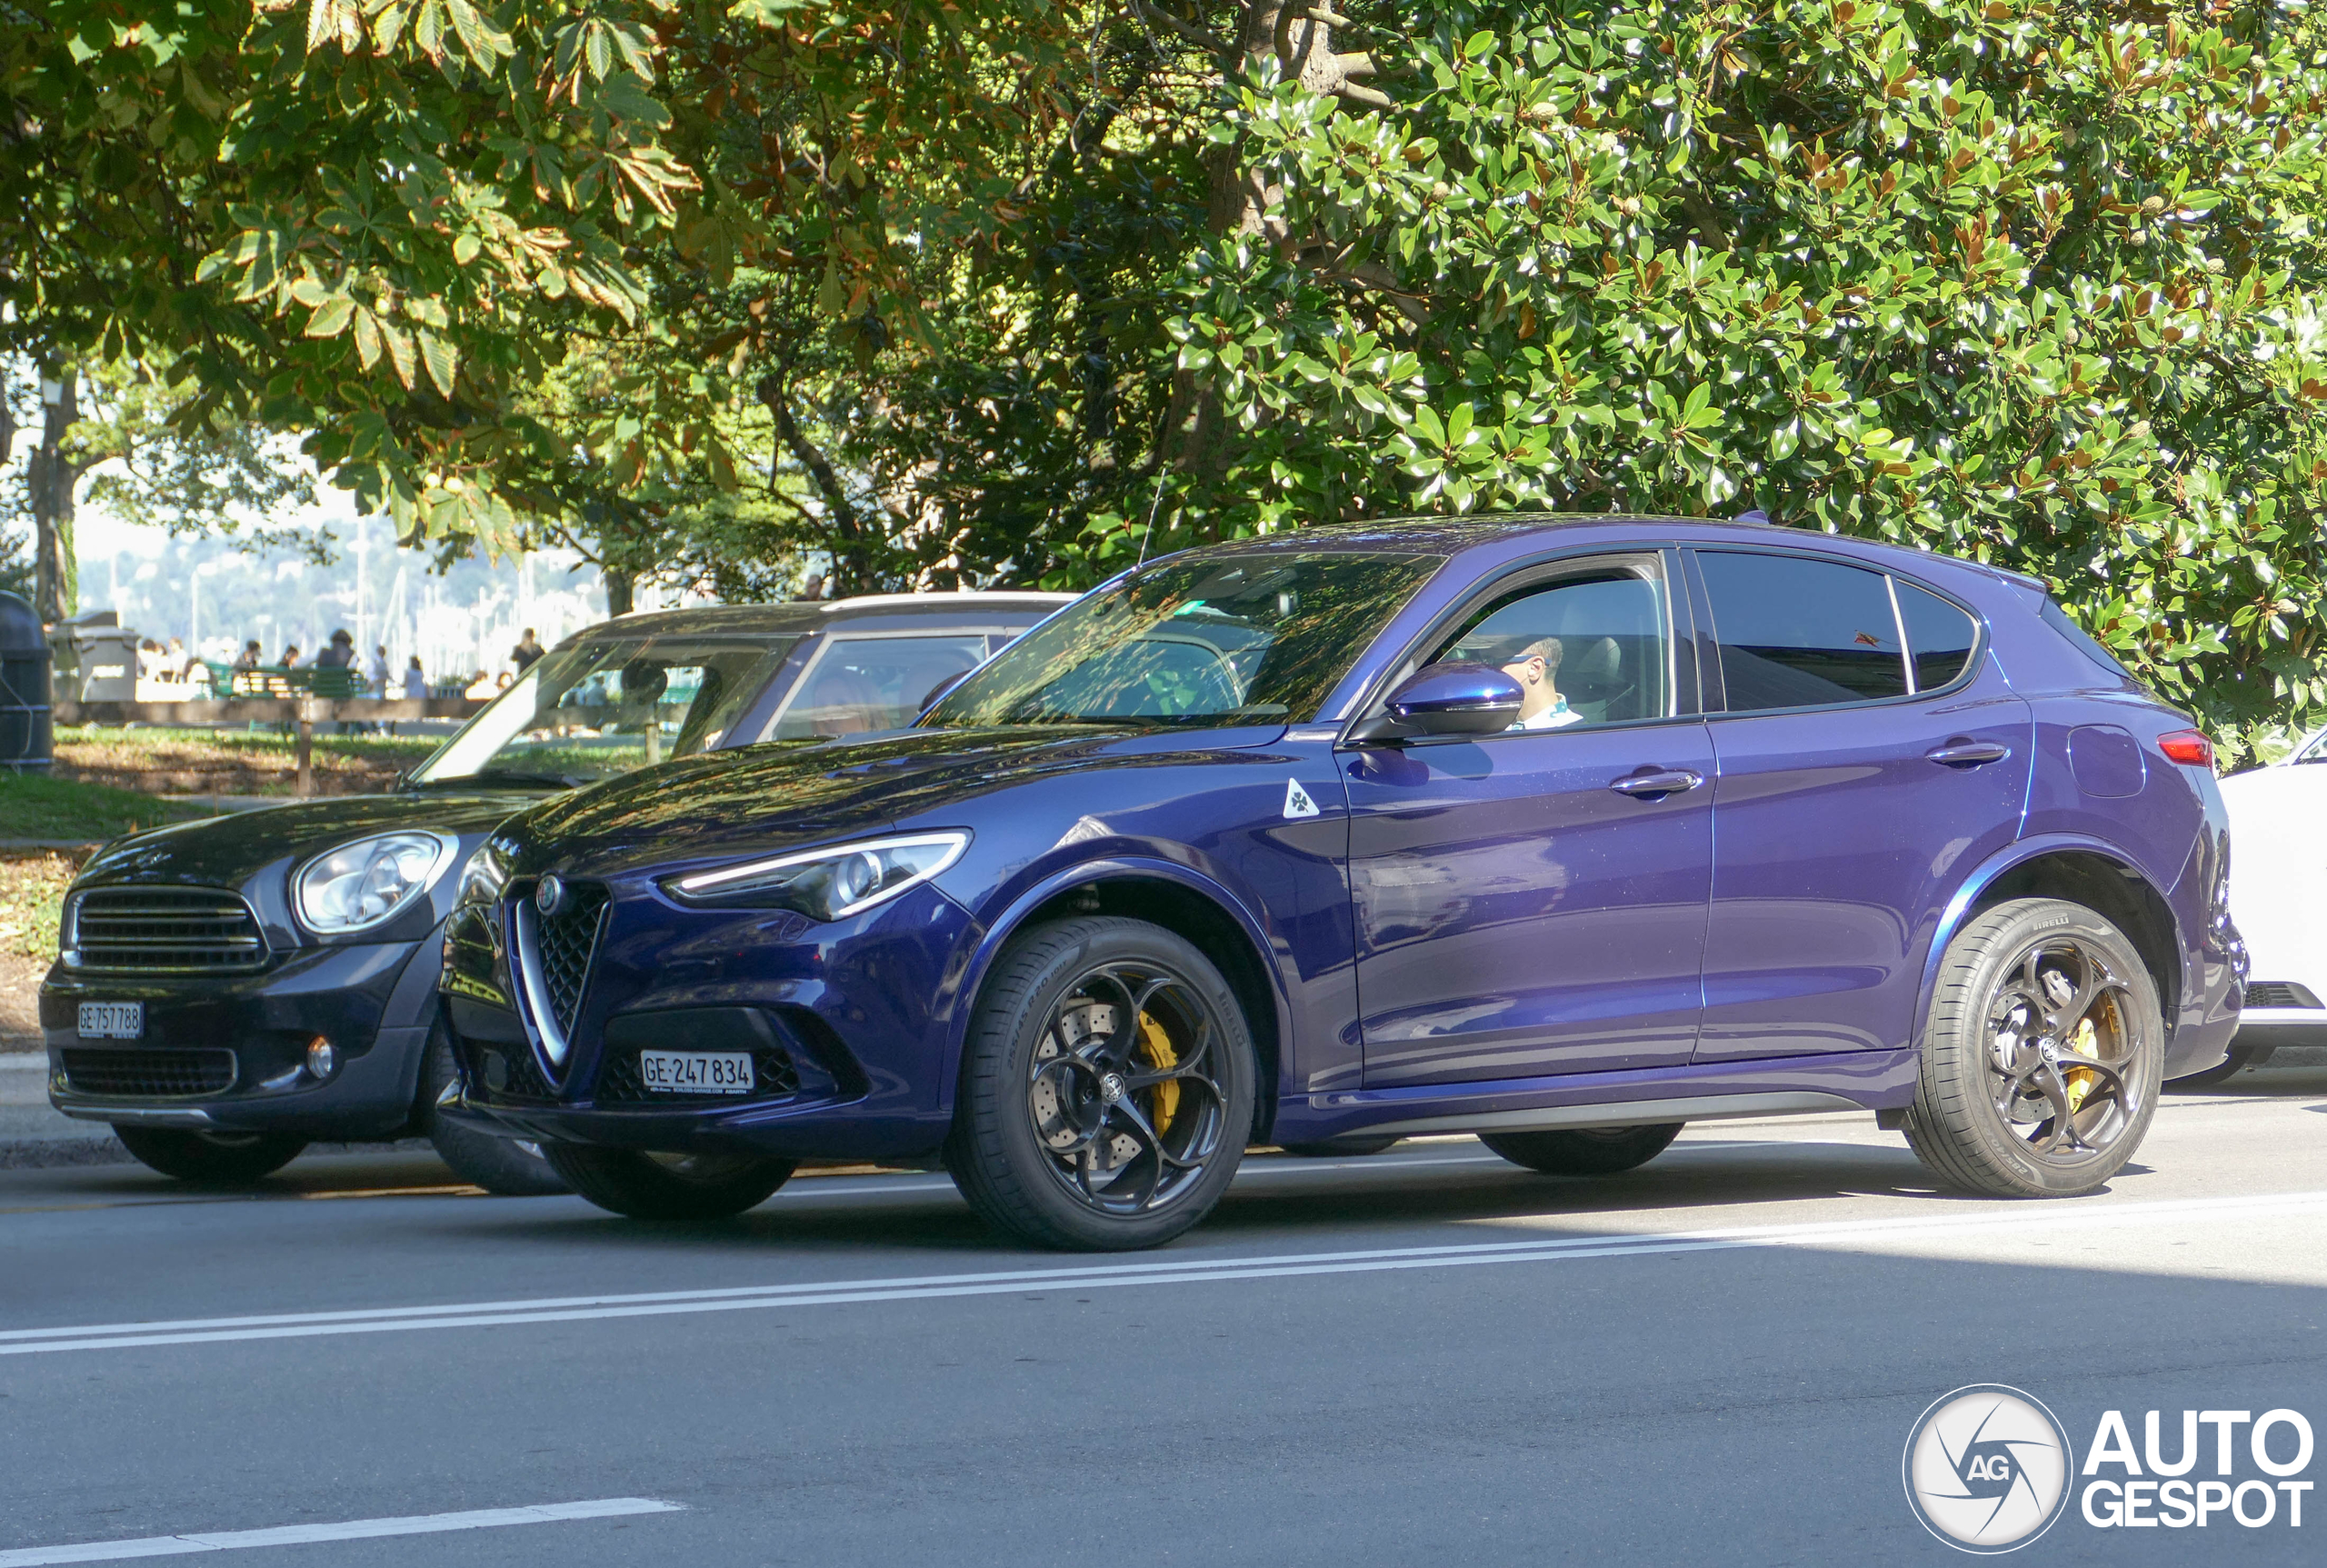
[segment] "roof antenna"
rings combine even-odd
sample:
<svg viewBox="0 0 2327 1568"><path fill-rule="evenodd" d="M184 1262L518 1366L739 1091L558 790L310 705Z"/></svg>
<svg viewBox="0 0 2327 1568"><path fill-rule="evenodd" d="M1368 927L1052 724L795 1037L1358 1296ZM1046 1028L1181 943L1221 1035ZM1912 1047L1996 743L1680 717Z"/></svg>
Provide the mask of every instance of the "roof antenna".
<svg viewBox="0 0 2327 1568"><path fill-rule="evenodd" d="M1168 475L1168 469L1160 467L1155 493L1151 506L1150 516L1144 530L1141 546L1133 570L1137 571L1144 563L1145 551L1152 537L1153 527L1160 504L1161 494Z"/></svg>
<svg viewBox="0 0 2327 1568"><path fill-rule="evenodd" d="M1772 525L1772 520L1766 512L1757 507L1736 515L1733 520L1737 523Z"/></svg>

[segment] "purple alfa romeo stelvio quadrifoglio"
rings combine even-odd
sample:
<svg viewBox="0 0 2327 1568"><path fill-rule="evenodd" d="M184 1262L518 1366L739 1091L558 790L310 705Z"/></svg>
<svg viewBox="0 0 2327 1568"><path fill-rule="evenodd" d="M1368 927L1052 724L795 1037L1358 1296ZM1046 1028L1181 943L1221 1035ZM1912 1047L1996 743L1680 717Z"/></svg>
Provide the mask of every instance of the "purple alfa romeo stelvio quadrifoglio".
<svg viewBox="0 0 2327 1568"><path fill-rule="evenodd" d="M642 1219L732 1214L764 1201L807 1158L942 1161L977 1213L1022 1240L1072 1249L1146 1247L1195 1224L1223 1195L1250 1143L1359 1154L1406 1135L1466 1133L1534 1172L1603 1176L1652 1160L1688 1121L1868 1110L1953 1188L1990 1195L2077 1195L2104 1183L2136 1151L2165 1081L2221 1061L2237 1020L2245 957L2224 906L2228 842L2207 741L2140 687L2030 579L1951 558L1744 522L1530 516L1329 526L1197 550L1145 564L1067 606L940 696L913 728L804 746L762 745L679 759L545 803L497 829L466 864L444 954L442 1008L459 1065L442 1114L526 1142L593 1202Z"/></svg>

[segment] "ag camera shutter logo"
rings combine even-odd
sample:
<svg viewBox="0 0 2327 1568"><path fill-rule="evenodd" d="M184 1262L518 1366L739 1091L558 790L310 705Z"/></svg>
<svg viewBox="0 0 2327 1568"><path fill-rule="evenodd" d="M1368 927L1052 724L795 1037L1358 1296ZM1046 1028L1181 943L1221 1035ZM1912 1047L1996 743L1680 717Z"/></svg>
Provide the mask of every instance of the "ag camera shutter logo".
<svg viewBox="0 0 2327 1568"><path fill-rule="evenodd" d="M1944 1543L1971 1553L1993 1554L2012 1551L2040 1537L2062 1514L2070 1499L2075 1463L2065 1430L2046 1406L2022 1391L2002 1384L1978 1384L1954 1390L1928 1407L1911 1430L1903 1458L1903 1478L1910 1504L1920 1522Z"/></svg>

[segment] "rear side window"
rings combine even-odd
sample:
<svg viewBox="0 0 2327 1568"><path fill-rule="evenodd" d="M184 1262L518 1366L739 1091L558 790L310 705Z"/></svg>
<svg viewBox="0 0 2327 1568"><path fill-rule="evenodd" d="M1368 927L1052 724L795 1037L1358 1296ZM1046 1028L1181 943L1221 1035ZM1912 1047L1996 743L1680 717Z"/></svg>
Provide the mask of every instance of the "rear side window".
<svg viewBox="0 0 2327 1568"><path fill-rule="evenodd" d="M1761 554L1702 552L1697 558L1711 600L1729 711L1737 712L1862 703L1908 694L1907 672L1888 583L1883 574L1835 562Z"/></svg>
<svg viewBox="0 0 2327 1568"><path fill-rule="evenodd" d="M2139 684L2139 679L2102 644L2078 624L2053 601L2047 597L2040 612L2042 620L2094 664L2111 675Z"/></svg>
<svg viewBox="0 0 2327 1568"><path fill-rule="evenodd" d="M830 643L789 702L772 738L781 741L821 739L897 728L911 724L941 684L976 667L985 656L986 644L982 633L944 635L844 638Z"/></svg>
<svg viewBox="0 0 2327 1568"><path fill-rule="evenodd" d="M1977 639L1976 623L1960 608L1935 594L1896 577L1893 581L1916 690L1928 691L1946 685L1962 674L1969 663Z"/></svg>

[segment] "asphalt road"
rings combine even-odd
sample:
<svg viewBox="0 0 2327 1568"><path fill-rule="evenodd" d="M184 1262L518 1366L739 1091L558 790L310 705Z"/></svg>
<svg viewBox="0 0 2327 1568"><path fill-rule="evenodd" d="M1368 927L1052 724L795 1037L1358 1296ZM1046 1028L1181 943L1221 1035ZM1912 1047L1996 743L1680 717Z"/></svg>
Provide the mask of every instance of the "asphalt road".
<svg viewBox="0 0 2327 1568"><path fill-rule="evenodd" d="M2008 1383L2046 1403L2083 1454L2105 1410L2163 1411L2171 1450L2182 1410L2305 1411L2327 1448L2327 1071L2250 1073L2227 1090L2170 1097L2136 1163L2102 1196L2069 1203L1997 1204L1935 1193L1899 1139L1859 1117L1699 1126L1643 1172L1592 1183L1520 1173L1468 1140L1433 1140L1363 1161L1254 1157L1219 1213L1177 1246L1125 1259L1026 1253L998 1245L936 1175L807 1176L735 1223L649 1227L566 1200L469 1195L420 1154L303 1159L255 1198L190 1194L133 1167L0 1172L0 1565L64 1560L43 1547L275 1530L165 1547L253 1546L246 1564L932 1564L1960 1562L1911 1516L1901 1486L1901 1448L1919 1412L1962 1384ZM2017 1562L2317 1562L2327 1503L2312 1494L2301 1524L2101 1530L2071 1511ZM420 1518L335 1540L319 1524ZM505 1512L578 1503L583 1518ZM2259 1477L2240 1440L2235 1480Z"/></svg>

